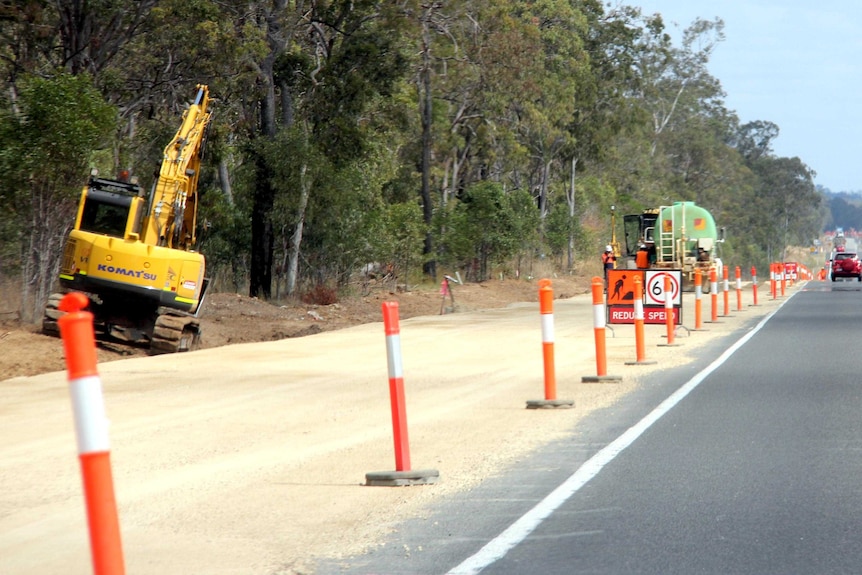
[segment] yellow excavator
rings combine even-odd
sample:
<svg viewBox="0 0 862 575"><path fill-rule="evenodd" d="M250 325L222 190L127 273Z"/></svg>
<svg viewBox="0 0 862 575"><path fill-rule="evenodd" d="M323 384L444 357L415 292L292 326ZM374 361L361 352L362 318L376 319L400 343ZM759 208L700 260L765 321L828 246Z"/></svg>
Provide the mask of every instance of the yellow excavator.
<svg viewBox="0 0 862 575"><path fill-rule="evenodd" d="M59 277L63 292L49 296L42 323L43 332L55 335L59 333L57 321L63 314L57 306L64 293L75 291L86 293L90 301L88 310L94 314L94 324L98 334L132 343L148 345L151 353L157 354L191 350L199 343L201 332L198 318L207 288L204 256L195 251L199 172L207 127L211 118L209 91L207 85L198 85L194 101L183 114L181 126L165 149L159 175L148 195L134 178L125 174L116 179L101 178L93 171L81 194L73 228L66 241Z"/></svg>

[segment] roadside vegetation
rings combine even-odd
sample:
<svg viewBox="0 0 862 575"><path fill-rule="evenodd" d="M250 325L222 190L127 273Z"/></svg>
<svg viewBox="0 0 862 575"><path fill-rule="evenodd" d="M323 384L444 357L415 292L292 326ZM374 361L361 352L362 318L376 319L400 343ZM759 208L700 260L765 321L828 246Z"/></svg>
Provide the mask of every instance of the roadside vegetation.
<svg viewBox="0 0 862 575"><path fill-rule="evenodd" d="M706 207L727 231L722 259L764 269L790 246L807 246L832 219L829 205L803 158L776 157L771 147L780 127L766 119L743 123L725 104L721 81L708 73L709 59L724 39L722 20L695 20L675 43L661 18L621 4L610 7L597 0L526 2L507 0L456 0L444 2L234 0L26 0L0 3L2 91L0 117L0 281L20 284L20 318L37 322L54 282L80 189L92 167L107 175L129 170L148 189L195 84L208 84L215 99L201 178L200 246L218 288L267 299L297 297L323 289L341 291L371 268L417 283L457 272L466 281L527 274L535 261L552 262L558 273L580 273L610 239L610 206L620 215L688 199Z"/></svg>

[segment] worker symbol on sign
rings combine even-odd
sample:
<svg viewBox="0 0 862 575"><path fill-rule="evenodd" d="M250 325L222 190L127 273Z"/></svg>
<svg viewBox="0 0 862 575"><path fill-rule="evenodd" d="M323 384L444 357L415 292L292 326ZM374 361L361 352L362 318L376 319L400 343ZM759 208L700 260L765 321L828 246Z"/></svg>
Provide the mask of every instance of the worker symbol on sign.
<svg viewBox="0 0 862 575"><path fill-rule="evenodd" d="M622 289L625 283L626 276L624 275L615 282L613 294L611 299L618 299L622 297Z"/></svg>
<svg viewBox="0 0 862 575"><path fill-rule="evenodd" d="M636 270L624 270L608 270L608 283L609 287L608 294L608 304L614 304L631 303L634 298L634 277L641 273Z"/></svg>
<svg viewBox="0 0 862 575"><path fill-rule="evenodd" d="M670 277L671 281L671 291L672 301L674 305L681 305L681 270L668 270L666 271L646 271L645 293L648 305L664 305L666 296L664 287L665 277Z"/></svg>

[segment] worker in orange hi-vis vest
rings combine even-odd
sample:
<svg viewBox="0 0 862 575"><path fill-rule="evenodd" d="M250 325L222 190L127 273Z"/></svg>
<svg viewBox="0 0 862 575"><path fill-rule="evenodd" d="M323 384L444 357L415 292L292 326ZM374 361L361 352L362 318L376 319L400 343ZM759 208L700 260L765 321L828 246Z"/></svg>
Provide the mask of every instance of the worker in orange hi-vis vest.
<svg viewBox="0 0 862 575"><path fill-rule="evenodd" d="M616 257L614 253L611 245L607 245L603 254L602 255L602 260L604 271L604 278L607 282L607 271L610 269L615 269Z"/></svg>
<svg viewBox="0 0 862 575"><path fill-rule="evenodd" d="M648 269L650 264L649 261L649 250L644 243L640 244L637 252L636 253L636 267L639 269Z"/></svg>

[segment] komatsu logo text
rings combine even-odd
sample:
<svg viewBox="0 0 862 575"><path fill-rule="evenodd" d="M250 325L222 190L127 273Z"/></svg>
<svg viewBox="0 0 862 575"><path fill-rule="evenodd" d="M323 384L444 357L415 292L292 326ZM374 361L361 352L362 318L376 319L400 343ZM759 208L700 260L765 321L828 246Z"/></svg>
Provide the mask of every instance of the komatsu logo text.
<svg viewBox="0 0 862 575"><path fill-rule="evenodd" d="M136 270L102 264L99 264L97 269L101 272L107 272L107 273L130 277L152 281L156 280L156 274L151 273L140 270Z"/></svg>

